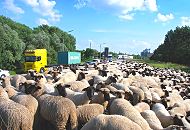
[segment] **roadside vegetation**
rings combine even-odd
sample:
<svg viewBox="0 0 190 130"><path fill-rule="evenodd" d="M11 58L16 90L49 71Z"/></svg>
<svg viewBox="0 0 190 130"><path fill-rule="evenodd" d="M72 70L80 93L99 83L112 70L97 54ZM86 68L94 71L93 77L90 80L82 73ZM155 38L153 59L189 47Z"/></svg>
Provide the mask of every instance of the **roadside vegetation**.
<svg viewBox="0 0 190 130"><path fill-rule="evenodd" d="M157 68L172 68L178 70L180 70L190 73L190 67L183 65L178 64L169 62L165 62L157 61L146 59L134 59L134 61L145 63L146 63L151 66Z"/></svg>

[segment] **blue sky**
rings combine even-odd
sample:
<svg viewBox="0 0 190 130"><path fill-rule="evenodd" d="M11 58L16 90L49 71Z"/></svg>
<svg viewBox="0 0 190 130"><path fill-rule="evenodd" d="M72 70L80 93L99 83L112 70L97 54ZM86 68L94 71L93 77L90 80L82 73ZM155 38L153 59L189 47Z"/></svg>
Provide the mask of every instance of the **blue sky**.
<svg viewBox="0 0 190 130"><path fill-rule="evenodd" d="M75 30L70 33L76 37L77 43L77 49L84 49L91 46L95 49L100 50L100 43L103 51L103 47L109 47L110 50L116 52L122 52L132 54L139 54L143 49L150 48L153 52L164 40L165 34L171 29L175 29L176 26L190 25L190 0L1 0L0 3L1 8L0 10L0 14L9 17L14 20L21 23L26 25L32 28L42 24L47 24L52 26L56 26L60 28L65 31Z"/></svg>

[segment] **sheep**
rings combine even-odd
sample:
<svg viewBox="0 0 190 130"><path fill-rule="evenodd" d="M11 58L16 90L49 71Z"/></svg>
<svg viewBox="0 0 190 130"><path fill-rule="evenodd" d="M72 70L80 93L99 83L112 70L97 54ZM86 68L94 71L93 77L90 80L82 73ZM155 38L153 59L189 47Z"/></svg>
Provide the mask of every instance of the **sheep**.
<svg viewBox="0 0 190 130"><path fill-rule="evenodd" d="M44 90L44 85L39 83L38 82L35 86L31 86L25 89L25 92L28 94L32 94L32 96L36 97L39 103L40 109L40 115L46 120L53 124L56 129L57 130L65 130L67 129L76 130L78 125L77 120L76 108L75 105L70 99L62 97L63 96L54 96L46 94L43 94Z"/></svg>
<svg viewBox="0 0 190 130"><path fill-rule="evenodd" d="M186 116L186 112L183 107L175 107L170 110L169 111L170 115L174 116L175 115L181 115Z"/></svg>
<svg viewBox="0 0 190 130"><path fill-rule="evenodd" d="M58 82L54 82L57 84L64 83L73 82L71 81L76 81L77 77L75 73L73 72L67 72L56 81Z"/></svg>
<svg viewBox="0 0 190 130"><path fill-rule="evenodd" d="M3 130L20 130L18 129L27 130L32 130L33 121L33 117L30 113L28 109L24 106L20 104L16 103L13 101L9 99L8 95L2 87L0 87L0 129Z"/></svg>
<svg viewBox="0 0 190 130"><path fill-rule="evenodd" d="M133 93L133 100L132 104L135 105L143 100L144 100L144 93L142 89L132 86L129 87L129 88Z"/></svg>
<svg viewBox="0 0 190 130"><path fill-rule="evenodd" d="M72 100L76 106L86 104L88 104L92 98L94 94L95 89L92 87L88 87L83 89L82 91L86 91L82 93L83 92L75 92L69 89L65 88L66 87L62 84L58 84L56 88L57 88L60 95L64 97L66 97ZM71 85L66 85L69 86Z"/></svg>
<svg viewBox="0 0 190 130"><path fill-rule="evenodd" d="M103 114L104 110L103 106L99 104L84 104L86 105L78 106L77 109L77 116L79 127L79 129L83 127L81 126L83 126L91 119L99 115L99 114Z"/></svg>
<svg viewBox="0 0 190 130"><path fill-rule="evenodd" d="M152 100L152 96L151 93L147 87L144 86L143 87L141 83L140 89L142 89L144 93L144 99L147 100Z"/></svg>
<svg viewBox="0 0 190 130"><path fill-rule="evenodd" d="M84 78L83 80L79 81L75 81L67 83L69 86L70 84L70 89L76 92L81 92L83 89L88 87L89 86L90 86L88 82L86 80L86 83Z"/></svg>
<svg viewBox="0 0 190 130"><path fill-rule="evenodd" d="M134 106L140 113L145 111L146 110L150 110L150 106L146 103L145 102L142 102L138 103Z"/></svg>
<svg viewBox="0 0 190 130"><path fill-rule="evenodd" d="M186 113L187 112L190 111L190 99L185 99L187 100L184 100L180 102L176 102L173 106L174 107L180 107L184 109Z"/></svg>
<svg viewBox="0 0 190 130"><path fill-rule="evenodd" d="M99 93L98 94L93 96L91 101L89 102L91 103L95 103L102 104L106 101L109 101L110 99L110 90L107 88L99 88L101 89L97 89L95 90Z"/></svg>
<svg viewBox="0 0 190 130"><path fill-rule="evenodd" d="M142 130L140 126L129 119L123 116L119 115L107 115L101 114L96 117L92 119L87 123L83 126L81 130L127 130L125 129L130 130Z"/></svg>
<svg viewBox="0 0 190 130"><path fill-rule="evenodd" d="M143 112L141 112L141 116L146 120L151 128L151 129L155 130L159 130L163 129L163 128L160 121L157 117L154 111L150 110L146 110Z"/></svg>
<svg viewBox="0 0 190 130"><path fill-rule="evenodd" d="M130 102L124 99L116 99L111 103L110 110L110 114L116 114L124 116L128 118L139 125L142 129L147 130L151 129L150 128L148 124L144 118L142 117L138 111L139 110L137 110L132 106Z"/></svg>
<svg viewBox="0 0 190 130"><path fill-rule="evenodd" d="M38 106L38 102L33 96L29 95L27 95L23 93L17 91L12 87L6 87L5 89L8 94L9 98L14 101L26 107L30 112L33 117L37 111Z"/></svg>
<svg viewBox="0 0 190 130"><path fill-rule="evenodd" d="M89 103L91 100L94 94L94 88L92 87L89 87L85 88L81 91L86 91L83 93L79 93L75 92L75 94L71 96L65 96L68 98L72 100L76 106L80 105L89 104Z"/></svg>
<svg viewBox="0 0 190 130"><path fill-rule="evenodd" d="M12 77L11 76L10 82L11 80L11 85L15 87L16 89L17 87L17 91L19 89L19 85L20 83L24 83L26 80L26 79L24 76L20 75L16 75Z"/></svg>
<svg viewBox="0 0 190 130"><path fill-rule="evenodd" d="M2 85L0 85L4 88L7 87L12 86L10 81L10 77L5 77L1 79L2 81Z"/></svg>
<svg viewBox="0 0 190 130"><path fill-rule="evenodd" d="M165 128L169 126L169 125L173 125L174 123L173 118L165 108L165 106L163 104L159 103L155 103L154 105L153 103L152 109L155 113L158 118L161 122L162 126Z"/></svg>

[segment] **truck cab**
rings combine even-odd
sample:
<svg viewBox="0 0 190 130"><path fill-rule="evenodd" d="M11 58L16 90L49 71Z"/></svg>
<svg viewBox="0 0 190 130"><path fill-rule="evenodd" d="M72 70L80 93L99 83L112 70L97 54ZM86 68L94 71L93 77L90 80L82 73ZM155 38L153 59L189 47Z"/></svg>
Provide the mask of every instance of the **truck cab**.
<svg viewBox="0 0 190 130"><path fill-rule="evenodd" d="M26 71L30 69L36 70L38 72L44 72L46 70L45 67L46 65L47 67L47 50L45 49L37 49L33 50L26 50L24 53L25 56L24 69Z"/></svg>

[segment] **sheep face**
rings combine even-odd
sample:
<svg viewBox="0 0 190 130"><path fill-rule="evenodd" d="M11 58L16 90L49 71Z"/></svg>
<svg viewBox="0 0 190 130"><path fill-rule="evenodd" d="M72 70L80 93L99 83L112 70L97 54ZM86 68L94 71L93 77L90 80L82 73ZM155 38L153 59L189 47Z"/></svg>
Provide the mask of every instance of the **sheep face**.
<svg viewBox="0 0 190 130"><path fill-rule="evenodd" d="M67 96L66 89L64 88L69 88L70 86L71 85L66 85L58 84L56 87L58 91L59 95L64 96L62 97L66 97Z"/></svg>
<svg viewBox="0 0 190 130"><path fill-rule="evenodd" d="M182 121L183 116L176 115L173 117L174 125L183 126L184 126L184 125Z"/></svg>
<svg viewBox="0 0 190 130"><path fill-rule="evenodd" d="M86 91L87 95L90 101L94 95L95 89L92 87L88 87L86 88L85 88L81 91Z"/></svg>
<svg viewBox="0 0 190 130"><path fill-rule="evenodd" d="M77 80L80 81L83 79L85 79L85 74L82 72L81 71L78 75Z"/></svg>
<svg viewBox="0 0 190 130"><path fill-rule="evenodd" d="M29 87L25 88L25 93L27 94L31 94L35 93L38 89L41 89L41 87L39 86L36 87L36 85L32 85Z"/></svg>

